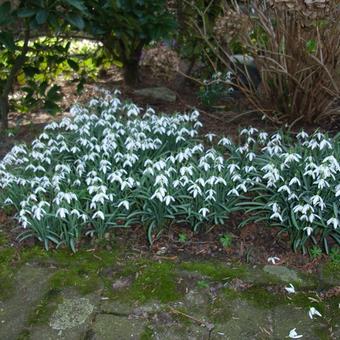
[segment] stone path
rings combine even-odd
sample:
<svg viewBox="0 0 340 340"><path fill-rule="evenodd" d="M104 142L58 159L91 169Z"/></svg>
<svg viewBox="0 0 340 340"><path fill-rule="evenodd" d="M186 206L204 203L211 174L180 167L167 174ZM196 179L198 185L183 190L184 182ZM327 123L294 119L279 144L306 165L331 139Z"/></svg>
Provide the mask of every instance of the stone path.
<svg viewBox="0 0 340 340"><path fill-rule="evenodd" d="M216 264L216 272L212 271L216 263L201 264L196 262L183 264L152 260L142 262L134 274L128 270L129 264L120 259L119 266L98 272L99 284L91 291L81 292L77 286L71 284L63 285L60 289L50 288L51 280L61 269L56 265L48 265L34 261L23 264L17 269L13 282L15 287L10 296L0 301L0 340L30 339L34 340L75 339L93 340L138 339L189 339L193 340L224 339L236 340L245 339L285 339L293 328L306 339L340 339L339 283L337 275L326 278L307 276L285 267L278 266L254 267L237 267L220 263ZM315 306L323 316L310 319L308 314L309 308ZM174 296L162 295L158 288L166 285L168 290L174 289ZM288 294L284 288L289 283L295 284L296 294ZM162 281L158 281L158 270L164 270L169 268L169 277L161 271ZM221 269L228 271L229 276L218 275ZM331 296L327 298L327 292L332 292Z"/></svg>

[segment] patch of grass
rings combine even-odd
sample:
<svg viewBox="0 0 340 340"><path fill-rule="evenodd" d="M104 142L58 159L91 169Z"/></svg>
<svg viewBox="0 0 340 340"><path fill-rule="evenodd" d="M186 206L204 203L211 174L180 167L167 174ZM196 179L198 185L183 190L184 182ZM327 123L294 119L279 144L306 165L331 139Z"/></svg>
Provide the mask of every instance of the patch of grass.
<svg viewBox="0 0 340 340"><path fill-rule="evenodd" d="M203 262L205 261L200 262L184 262L179 265L179 268L185 270L193 272L197 272L205 276L207 276L213 280L220 281L233 278L241 278L245 276L246 272L244 268L240 266L236 267L227 267L221 263L215 262Z"/></svg>

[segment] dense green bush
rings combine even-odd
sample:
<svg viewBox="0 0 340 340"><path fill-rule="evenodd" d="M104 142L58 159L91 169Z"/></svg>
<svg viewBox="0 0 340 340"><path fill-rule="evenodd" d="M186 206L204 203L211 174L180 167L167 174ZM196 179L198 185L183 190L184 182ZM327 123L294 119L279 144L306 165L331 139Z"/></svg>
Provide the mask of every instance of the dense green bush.
<svg viewBox="0 0 340 340"><path fill-rule="evenodd" d="M294 250L305 249L313 244L323 245L327 252L332 238L335 244L340 244L339 226L340 168L338 161L340 157L339 136L333 139L318 132L310 136L301 132L296 140L279 133L271 136L252 128L241 131L242 144L234 144L229 138L222 138L215 147L206 148L197 138L200 124L197 111L184 115L178 114L171 116L158 115L149 108L142 117L140 108L131 103L123 103L117 98L106 94L105 99L92 99L87 107L76 106L72 110L73 118L65 118L59 123L51 123L33 143L31 149L25 145L16 145L0 164L0 203L15 207L20 225L24 228L21 239L33 236L44 242L47 249L51 241L57 245L68 244L74 251L80 238L85 235L102 237L110 229L127 227L134 224L145 225L150 243L157 232L175 222L188 224L196 231L207 225L224 224L232 211L246 212L249 219L279 227L290 236ZM215 135L207 134L208 141L212 142Z"/></svg>
<svg viewBox="0 0 340 340"><path fill-rule="evenodd" d="M141 1L125 0L88 0L86 4L89 14L89 20L86 29L90 34L102 42L106 49L117 64L123 66L125 82L129 85L136 85L138 78L139 63L142 53L143 48L152 41L156 41L162 38L166 38L175 28L175 19L168 11L166 5L166 0L145 0Z"/></svg>

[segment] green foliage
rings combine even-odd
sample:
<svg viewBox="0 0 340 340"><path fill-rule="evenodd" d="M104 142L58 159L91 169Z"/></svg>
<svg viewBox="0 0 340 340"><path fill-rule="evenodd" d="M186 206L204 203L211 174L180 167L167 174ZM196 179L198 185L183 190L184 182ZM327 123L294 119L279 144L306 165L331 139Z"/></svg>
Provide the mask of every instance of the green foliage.
<svg viewBox="0 0 340 340"><path fill-rule="evenodd" d="M219 240L221 244L224 247L222 248L226 248L226 249L231 247L232 243L232 236L229 234L225 234L221 236Z"/></svg>
<svg viewBox="0 0 340 340"><path fill-rule="evenodd" d="M102 42L112 58L114 58L118 63L122 63L126 71L125 78L128 82L134 83L137 79L138 73L138 63L140 59L143 47L152 41L167 37L176 25L174 19L167 10L165 0L145 0L141 1L121 0L107 0L97 1L91 0L86 2L90 15L88 24L86 29L92 35Z"/></svg>
<svg viewBox="0 0 340 340"><path fill-rule="evenodd" d="M57 247L65 244L75 251L78 242L84 235L102 237L110 230L140 224L145 227L148 239L151 244L162 228L169 228L174 221L187 224L196 232L209 225L225 224L232 212L241 211L247 214L240 227L250 222L267 223L289 236L294 251L301 250L306 253L313 244L323 248L327 254L333 243L340 245L339 196L340 155L339 142L340 135L332 138L317 131L310 135L302 131L295 137L281 132L270 135L253 128L241 130L239 142L235 144L225 136L214 146L208 149L196 138L200 125L197 111L185 115L177 114L170 116L157 115L151 108L141 117L139 108L131 103L125 103L105 92L105 98L91 100L88 106L72 108L73 119L65 118L59 123L54 122L46 127L44 132L32 144L32 149L24 145L14 147L0 164L0 202L16 209L19 222L25 229L21 235L22 239L33 236L42 241L47 249L53 242ZM220 241L227 247L232 240L226 234ZM211 143L215 135L208 133L207 138Z"/></svg>
<svg viewBox="0 0 340 340"><path fill-rule="evenodd" d="M336 264L340 264L340 249L338 248L332 248L329 255L332 262Z"/></svg>
<svg viewBox="0 0 340 340"><path fill-rule="evenodd" d="M312 259L316 259L320 257L322 254L322 249L319 247L315 245L311 247L310 251L310 255Z"/></svg>
<svg viewBox="0 0 340 340"><path fill-rule="evenodd" d="M204 80L204 85L200 87L198 95L202 103L207 106L211 106L216 104L222 99L227 97L229 93L228 92L229 87L227 83L228 81L228 74L224 75L220 72L213 74L211 81Z"/></svg>
<svg viewBox="0 0 340 340"><path fill-rule="evenodd" d="M7 0L0 5L0 93L0 110L3 128L8 128L7 116L11 105L23 111L39 107L50 113L55 113L59 108L56 103L61 97L60 90L56 85L52 86L53 75L57 65L63 63L68 57L70 43L64 43L62 39L58 38L61 34L67 35L71 28L79 30L85 27L84 18L87 14L82 0L49 0L43 1L30 0L26 1L20 1L16 7ZM9 104L9 95L16 86L22 87L22 91L26 94L21 102L13 101ZM71 65L76 66L72 61ZM50 38L53 34L54 38Z"/></svg>
<svg viewBox="0 0 340 340"><path fill-rule="evenodd" d="M186 243L188 239L186 234L182 233L181 232L178 236L178 238L179 242L184 243Z"/></svg>

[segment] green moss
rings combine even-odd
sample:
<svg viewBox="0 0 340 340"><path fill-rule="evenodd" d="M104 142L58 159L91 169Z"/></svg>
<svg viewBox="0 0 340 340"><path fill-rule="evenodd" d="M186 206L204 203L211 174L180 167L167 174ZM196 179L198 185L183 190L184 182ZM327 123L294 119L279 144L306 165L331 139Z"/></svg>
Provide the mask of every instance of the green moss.
<svg viewBox="0 0 340 340"><path fill-rule="evenodd" d="M164 303L177 300L182 296L179 291L176 284L174 268L174 264L166 262L151 262L151 261L140 269L139 274L132 284L129 290L129 296L134 300L142 302L150 300L156 300Z"/></svg>
<svg viewBox="0 0 340 340"><path fill-rule="evenodd" d="M339 284L340 282L340 262L333 261L329 261L323 266L322 271L323 279L325 279L327 281L332 281L337 284Z"/></svg>
<svg viewBox="0 0 340 340"><path fill-rule="evenodd" d="M9 297L13 287L14 279L14 274L15 272L12 263L15 253L15 249L13 248L0 248L0 299L4 299Z"/></svg>
<svg viewBox="0 0 340 340"><path fill-rule="evenodd" d="M210 322L219 323L224 323L232 317L232 313L230 301L230 297L226 298L226 296L229 294L225 294L223 299L223 295L220 297L214 300L209 306L208 312L207 316Z"/></svg>
<svg viewBox="0 0 340 340"><path fill-rule="evenodd" d="M31 325L37 325L46 324L48 323L51 316L55 311L57 308L58 304L62 302L62 298L60 294L60 291L56 289L51 289L43 298L29 317L28 323Z"/></svg>
<svg viewBox="0 0 340 340"><path fill-rule="evenodd" d="M249 302L254 304L259 307L267 308L271 308L286 303L285 297L283 295L276 293L268 292L264 287L258 286L254 286L242 292L242 298L247 300Z"/></svg>
<svg viewBox="0 0 340 340"><path fill-rule="evenodd" d="M184 262L179 265L179 268L185 270L193 272L197 272L205 276L207 276L214 280L219 281L225 280L233 278L241 278L245 276L246 272L242 266L238 266L230 267L218 262Z"/></svg>
<svg viewBox="0 0 340 340"><path fill-rule="evenodd" d="M140 340L151 340L153 337L153 333L152 329L148 326L146 326L143 332L140 337Z"/></svg>
<svg viewBox="0 0 340 340"><path fill-rule="evenodd" d="M94 252L80 251L74 254L66 250L55 251L52 258L60 269L50 278L50 287L56 289L71 286L77 289L81 294L87 294L94 291L100 287L102 282L100 275L101 270L107 266L115 264L116 258L115 252L103 251Z"/></svg>

